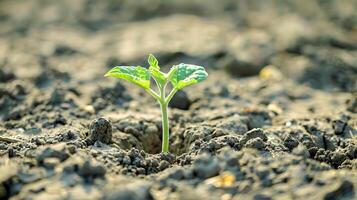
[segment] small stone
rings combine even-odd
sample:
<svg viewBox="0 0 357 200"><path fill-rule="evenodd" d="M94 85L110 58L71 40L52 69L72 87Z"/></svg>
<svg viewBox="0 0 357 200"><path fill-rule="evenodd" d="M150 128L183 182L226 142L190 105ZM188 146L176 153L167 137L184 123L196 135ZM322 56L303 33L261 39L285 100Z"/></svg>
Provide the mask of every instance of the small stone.
<svg viewBox="0 0 357 200"><path fill-rule="evenodd" d="M11 146L8 150L8 154L9 158L15 157L16 156L16 152Z"/></svg>
<svg viewBox="0 0 357 200"><path fill-rule="evenodd" d="M352 144L348 145L345 149L345 154L351 159L357 158L357 146L356 146Z"/></svg>
<svg viewBox="0 0 357 200"><path fill-rule="evenodd" d="M140 167L141 168L137 168L137 170L136 170L138 174L144 174L145 175L146 174L146 170L145 169Z"/></svg>
<svg viewBox="0 0 357 200"><path fill-rule="evenodd" d="M127 156L124 156L123 160L123 164L126 165L130 165L131 163L131 158L130 157L126 155Z"/></svg>
<svg viewBox="0 0 357 200"><path fill-rule="evenodd" d="M346 126L347 126L347 124L341 120L334 120L332 125L336 135L342 135Z"/></svg>
<svg viewBox="0 0 357 200"><path fill-rule="evenodd" d="M83 110L91 114L95 114L95 112L96 112L94 107L91 105L87 105L83 107Z"/></svg>
<svg viewBox="0 0 357 200"><path fill-rule="evenodd" d="M335 166L339 166L348 158L344 153L340 152L336 152L332 153L332 155L331 160Z"/></svg>
<svg viewBox="0 0 357 200"><path fill-rule="evenodd" d="M161 171L169 167L170 163L167 161L166 160L162 160L159 164L158 169L159 167L160 172Z"/></svg>
<svg viewBox="0 0 357 200"><path fill-rule="evenodd" d="M112 127L110 121L104 118L98 118L91 122L90 127L90 132L88 137L86 140L87 144L93 145L91 144L93 144L97 141L107 144L111 143L112 139Z"/></svg>
<svg viewBox="0 0 357 200"><path fill-rule="evenodd" d="M245 133L243 137L240 142L243 145L250 140L254 138L258 138L262 139L262 141L266 142L268 138L267 137L264 133L262 129L258 128L254 128L256 129L253 129Z"/></svg>
<svg viewBox="0 0 357 200"><path fill-rule="evenodd" d="M261 138L252 138L254 139L250 139L245 145L245 147L249 148L253 148L261 150L265 148L266 144L264 142Z"/></svg>
<svg viewBox="0 0 357 200"><path fill-rule="evenodd" d="M299 144L298 140L294 138L290 135L286 136L288 137L285 137L284 141L282 142L284 142L284 146L285 146L290 150L291 150L298 146Z"/></svg>
<svg viewBox="0 0 357 200"><path fill-rule="evenodd" d="M345 180L340 183L335 184L336 188L335 188L331 191L327 193L324 197L325 200L331 200L338 199L342 199L342 197L346 197L352 195L352 194L354 190L354 184L347 180Z"/></svg>
<svg viewBox="0 0 357 200"><path fill-rule="evenodd" d="M37 138L35 138L31 141L33 142L37 145L39 146L45 144L45 141L41 138L35 137Z"/></svg>
<svg viewBox="0 0 357 200"><path fill-rule="evenodd" d="M260 78L266 80L279 80L283 79L283 75L281 71L275 66L271 65L268 65L266 66L260 70L259 75ZM270 110L269 107L268 109ZM281 110L280 108L279 110Z"/></svg>
<svg viewBox="0 0 357 200"><path fill-rule="evenodd" d="M69 152L69 153L73 154L77 152L77 147L74 145L69 145L67 148Z"/></svg>
<svg viewBox="0 0 357 200"><path fill-rule="evenodd" d="M153 167L158 167L159 165L159 161L156 159L154 158L150 160L152 168Z"/></svg>
<svg viewBox="0 0 357 200"><path fill-rule="evenodd" d="M194 172L199 178L203 178L204 179L212 177L218 174L220 170L219 162L218 162L217 158L213 158L213 157L207 154L201 154L195 161L193 166L193 170Z"/></svg>
<svg viewBox="0 0 357 200"><path fill-rule="evenodd" d="M170 102L169 101L169 106L173 108L175 108L183 110L188 110L191 104L191 102L186 93L185 91L179 90L174 96Z"/></svg>
<svg viewBox="0 0 357 200"><path fill-rule="evenodd" d="M297 146L297 147L293 149L292 153L295 155L300 156L306 159L307 158L311 157L310 156L309 152L304 145L301 145Z"/></svg>

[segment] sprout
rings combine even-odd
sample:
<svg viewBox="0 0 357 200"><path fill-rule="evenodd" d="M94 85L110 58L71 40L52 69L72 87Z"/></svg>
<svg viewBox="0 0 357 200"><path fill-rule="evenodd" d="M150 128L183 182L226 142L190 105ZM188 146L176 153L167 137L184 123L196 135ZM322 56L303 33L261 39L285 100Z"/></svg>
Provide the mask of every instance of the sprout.
<svg viewBox="0 0 357 200"><path fill-rule="evenodd" d="M170 101L173 97L177 91L183 88L200 82L206 79L208 75L204 68L201 66L194 65L181 63L181 64L173 66L168 73L163 73L160 69L157 59L151 54L148 56L149 69L144 68L140 66L118 66L113 68L104 75L107 77L114 77L126 80L135 84L141 87L157 100L160 105L161 109L162 119L162 152L169 152L169 130L168 109L168 105ZM153 78L160 92L158 93L151 89L150 84L151 84L150 79ZM166 87L169 82L171 83L173 88L170 93L166 96Z"/></svg>

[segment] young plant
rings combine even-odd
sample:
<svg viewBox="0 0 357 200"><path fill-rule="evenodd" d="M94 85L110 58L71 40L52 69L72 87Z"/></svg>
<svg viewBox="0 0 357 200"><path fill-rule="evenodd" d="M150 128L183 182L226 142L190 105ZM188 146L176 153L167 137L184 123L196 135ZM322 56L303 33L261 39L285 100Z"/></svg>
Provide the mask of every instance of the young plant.
<svg viewBox="0 0 357 200"><path fill-rule="evenodd" d="M162 119L162 152L169 152L169 130L168 109L168 105L170 101L173 97L177 91L187 86L195 84L200 82L206 79L208 75L204 68L201 66L194 65L181 63L181 64L173 66L168 73L163 73L160 69L157 60L151 53L148 58L149 68L147 69L140 66L118 66L113 68L104 75L107 77L113 77L123 79L133 83L141 87L157 100L160 105L161 109ZM155 92L150 86L152 77L155 82L160 93ZM172 89L170 93L166 96L166 87L169 82L172 84Z"/></svg>

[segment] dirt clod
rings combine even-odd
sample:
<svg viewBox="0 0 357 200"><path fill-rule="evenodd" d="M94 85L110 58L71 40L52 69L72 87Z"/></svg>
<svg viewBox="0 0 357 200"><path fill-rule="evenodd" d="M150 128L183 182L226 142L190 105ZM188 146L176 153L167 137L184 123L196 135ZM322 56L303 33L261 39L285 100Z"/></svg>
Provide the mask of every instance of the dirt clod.
<svg viewBox="0 0 357 200"><path fill-rule="evenodd" d="M329 192L325 195L324 199L329 200L331 200L346 197L351 197L351 194L354 190L354 186L350 181L344 180L346 181L339 182L334 184L334 188Z"/></svg>
<svg viewBox="0 0 357 200"><path fill-rule="evenodd" d="M97 141L107 144L111 143L112 139L112 127L111 122L104 118L99 118L92 121L89 128L89 135L86 141L87 141L88 144L93 144Z"/></svg>
<svg viewBox="0 0 357 200"><path fill-rule="evenodd" d="M217 159L215 158L213 158L207 154L204 154L195 160L195 161L193 165L193 170L199 178L203 178L204 179L212 177L216 175L217 175L220 170L219 163Z"/></svg>

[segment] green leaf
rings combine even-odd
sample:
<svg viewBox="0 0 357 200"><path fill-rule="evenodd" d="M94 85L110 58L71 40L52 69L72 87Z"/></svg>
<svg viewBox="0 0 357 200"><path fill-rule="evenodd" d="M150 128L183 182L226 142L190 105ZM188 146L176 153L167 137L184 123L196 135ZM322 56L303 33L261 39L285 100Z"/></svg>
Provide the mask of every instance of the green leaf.
<svg viewBox="0 0 357 200"><path fill-rule="evenodd" d="M150 54L149 54L148 58L148 62L150 65L149 70L151 74L156 81L156 82L162 86L166 83L166 78L164 73L160 71L160 67L158 66L158 62L154 55Z"/></svg>
<svg viewBox="0 0 357 200"><path fill-rule="evenodd" d="M204 68L201 66L194 65L181 63L182 64L180 64L173 67L177 69L173 71L173 72L170 78L170 80L173 86L178 90L190 85L192 85L196 83L198 83L206 79L208 75Z"/></svg>
<svg viewBox="0 0 357 200"><path fill-rule="evenodd" d="M158 83L159 84L162 86L166 83L167 79L165 73L161 72L159 69L152 66L150 66L149 69L150 73L152 76Z"/></svg>
<svg viewBox="0 0 357 200"><path fill-rule="evenodd" d="M146 89L150 88L150 74L148 70L147 69L140 66L134 67L136 66L118 66L113 68L104 75L107 77L113 77L122 79L126 80Z"/></svg>
<svg viewBox="0 0 357 200"><path fill-rule="evenodd" d="M159 70L160 68L158 65L158 60L156 59L154 55L150 54L149 54L148 58L148 62L150 66L155 68Z"/></svg>

